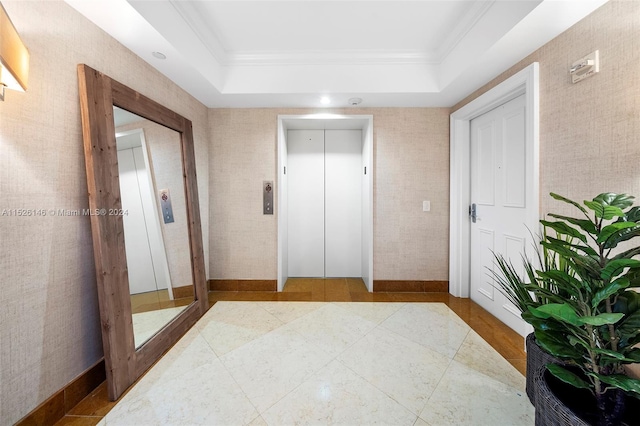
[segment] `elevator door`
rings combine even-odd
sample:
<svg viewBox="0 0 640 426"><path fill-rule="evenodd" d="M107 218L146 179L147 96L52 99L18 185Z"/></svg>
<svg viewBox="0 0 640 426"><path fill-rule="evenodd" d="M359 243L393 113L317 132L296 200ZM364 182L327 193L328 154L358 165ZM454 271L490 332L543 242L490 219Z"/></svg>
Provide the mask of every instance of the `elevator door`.
<svg viewBox="0 0 640 426"><path fill-rule="evenodd" d="M287 135L288 163L288 215L289 221L288 244L288 272L290 277L361 277L362 217L362 130L289 130Z"/></svg>
<svg viewBox="0 0 640 426"><path fill-rule="evenodd" d="M153 203L153 194L152 183L148 178L142 147L136 147L117 151L122 208L127 213L123 215L123 224L125 232L125 248L129 281L130 293L135 294L166 289L170 286L170 278L168 272L165 248L159 231L158 220L158 214Z"/></svg>

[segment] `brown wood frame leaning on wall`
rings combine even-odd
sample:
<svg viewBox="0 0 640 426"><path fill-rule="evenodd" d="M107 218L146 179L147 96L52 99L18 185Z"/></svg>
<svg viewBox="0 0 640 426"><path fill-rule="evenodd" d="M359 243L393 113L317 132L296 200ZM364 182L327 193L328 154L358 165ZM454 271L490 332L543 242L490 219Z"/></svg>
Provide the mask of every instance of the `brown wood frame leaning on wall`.
<svg viewBox="0 0 640 426"><path fill-rule="evenodd" d="M208 309L202 237L197 187L192 126L191 121L84 64L79 64L78 70L82 123L90 209L121 210L119 180L113 106L117 106L180 133L193 281L195 286L195 300L160 331L136 350L134 342L127 264L125 253L123 220L121 215L92 215L91 220L104 354L109 398L114 401L190 328Z"/></svg>

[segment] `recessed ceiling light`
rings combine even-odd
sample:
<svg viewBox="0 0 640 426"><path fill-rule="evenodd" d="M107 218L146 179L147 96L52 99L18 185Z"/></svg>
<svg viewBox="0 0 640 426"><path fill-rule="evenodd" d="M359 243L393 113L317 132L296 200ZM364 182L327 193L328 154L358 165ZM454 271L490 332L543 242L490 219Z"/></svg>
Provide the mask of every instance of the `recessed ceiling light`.
<svg viewBox="0 0 640 426"><path fill-rule="evenodd" d="M326 105L330 104L331 101L329 97L327 96L323 96L320 100L320 101L322 105Z"/></svg>
<svg viewBox="0 0 640 426"><path fill-rule="evenodd" d="M165 55L162 53L157 51L153 51L155 52L152 52L152 56L158 59L164 60L165 58L166 60L166 55Z"/></svg>

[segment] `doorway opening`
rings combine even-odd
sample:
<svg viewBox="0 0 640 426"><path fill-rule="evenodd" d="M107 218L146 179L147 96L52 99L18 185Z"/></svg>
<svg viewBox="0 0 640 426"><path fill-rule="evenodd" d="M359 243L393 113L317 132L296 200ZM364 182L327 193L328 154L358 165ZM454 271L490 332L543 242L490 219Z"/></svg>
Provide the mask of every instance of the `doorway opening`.
<svg viewBox="0 0 640 426"><path fill-rule="evenodd" d="M373 269L373 115L346 115L318 114L298 116L283 115L278 117L278 174L277 197L278 231L278 291L282 291L289 276L331 277L356 275L363 280L368 290L372 291ZM299 181L301 173L308 176Z"/></svg>

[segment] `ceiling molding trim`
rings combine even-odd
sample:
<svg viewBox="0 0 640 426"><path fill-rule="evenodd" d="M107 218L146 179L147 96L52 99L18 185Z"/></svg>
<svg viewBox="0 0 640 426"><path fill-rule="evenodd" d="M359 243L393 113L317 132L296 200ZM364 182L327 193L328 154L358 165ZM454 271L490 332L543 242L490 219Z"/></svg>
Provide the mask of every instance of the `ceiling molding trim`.
<svg viewBox="0 0 640 426"><path fill-rule="evenodd" d="M474 3L470 9L449 34L438 50L435 56L438 63L442 62L458 45L468 34L487 13L495 3L496 0L483 0Z"/></svg>
<svg viewBox="0 0 640 426"><path fill-rule="evenodd" d="M238 66L285 65L316 65L321 64L348 65L371 64L387 65L408 64L438 64L431 55L421 51L413 50L400 51L396 50L381 51L361 50L344 50L340 51L308 51L286 52L247 52L229 53L228 65Z"/></svg>
<svg viewBox="0 0 640 426"><path fill-rule="evenodd" d="M220 65L228 65L229 61L229 56L214 28L206 24L202 17L203 15L199 9L196 2L169 0L169 2L180 16L191 28L194 33Z"/></svg>

